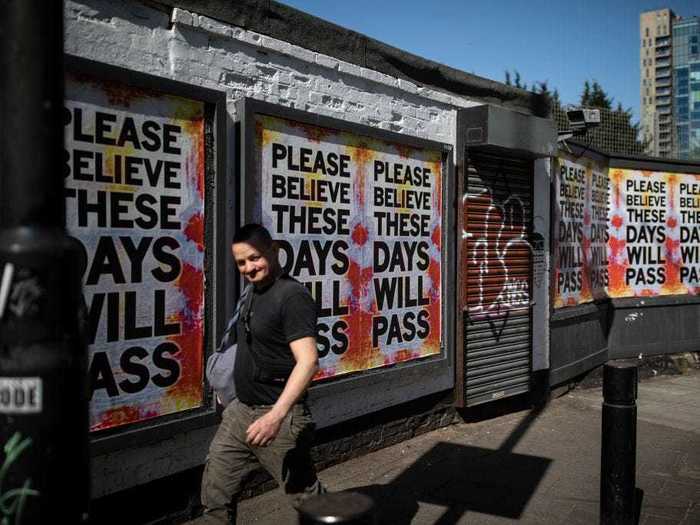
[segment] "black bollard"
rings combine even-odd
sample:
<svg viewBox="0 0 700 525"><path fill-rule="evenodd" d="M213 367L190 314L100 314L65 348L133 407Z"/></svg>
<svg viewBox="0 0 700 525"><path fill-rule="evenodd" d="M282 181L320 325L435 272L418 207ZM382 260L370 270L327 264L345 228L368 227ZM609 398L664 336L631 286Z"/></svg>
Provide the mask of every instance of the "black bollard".
<svg viewBox="0 0 700 525"><path fill-rule="evenodd" d="M299 511L299 525L339 524L350 525L377 525L374 502L370 497L356 492L344 491L345 492L328 493L313 497L305 501L298 510Z"/></svg>
<svg viewBox="0 0 700 525"><path fill-rule="evenodd" d="M603 386L601 464L600 503L600 525L620 525L635 524L637 519L635 491L636 477L636 433L637 411L636 404L638 375L637 362L633 360L614 360L604 365Z"/></svg>
<svg viewBox="0 0 700 525"><path fill-rule="evenodd" d="M80 523L85 518L89 500L87 356L80 314L84 304L81 292L80 244L66 236L63 184L65 161L63 154L63 1L26 0L3 3L3 15L0 19L0 120L2 127L0 134L0 524Z"/></svg>

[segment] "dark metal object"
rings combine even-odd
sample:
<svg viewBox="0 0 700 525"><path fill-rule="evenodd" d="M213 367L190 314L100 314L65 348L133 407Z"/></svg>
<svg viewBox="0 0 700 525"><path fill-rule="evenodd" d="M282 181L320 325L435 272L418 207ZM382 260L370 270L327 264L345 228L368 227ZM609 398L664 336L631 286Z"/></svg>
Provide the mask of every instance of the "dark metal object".
<svg viewBox="0 0 700 525"><path fill-rule="evenodd" d="M358 525L377 525L376 512L374 501L368 496L355 492L346 491L325 494L311 498L303 503L299 509L299 525L333 524Z"/></svg>
<svg viewBox="0 0 700 525"><path fill-rule="evenodd" d="M636 434L637 412L636 405L638 372L637 363L633 361L616 360L608 362L604 367L603 388L601 466L600 501L600 525L615 524L635 524L637 519L635 485L636 469Z"/></svg>
<svg viewBox="0 0 700 525"><path fill-rule="evenodd" d="M485 104L460 110L463 114L466 122L465 139L467 147L471 149L477 147L496 152L500 151L508 155L516 154L522 157L531 159L548 157L556 154L557 133L555 124L551 119L538 117L521 113L490 104Z"/></svg>
<svg viewBox="0 0 700 525"><path fill-rule="evenodd" d="M609 168L623 168L638 170L653 171L674 172L700 174L700 166L696 160L659 158L619 154L611 154L609 157Z"/></svg>
<svg viewBox="0 0 700 525"><path fill-rule="evenodd" d="M610 329L608 341L610 359L633 358L640 354L651 355L696 351L700 340L700 326L697 321L700 314L700 298L692 295L677 295L675 296L647 297L616 299L612 301L614 315L610 318Z"/></svg>
<svg viewBox="0 0 700 525"><path fill-rule="evenodd" d="M2 176L2 210L0 236L0 484L0 518L9 523L81 523L89 500L88 433L86 382L86 351L78 315L84 304L80 293L81 255L76 242L65 235L62 164L63 126L61 120L63 101L63 3L26 0L21 2L6 2L0 24L0 53L3 133L0 148Z"/></svg>
<svg viewBox="0 0 700 525"><path fill-rule="evenodd" d="M550 377L551 385L558 385L568 381L577 376L604 364L608 359L608 326L612 310L609 301L597 301L597 302L578 305L554 310L550 316Z"/></svg>
<svg viewBox="0 0 700 525"><path fill-rule="evenodd" d="M54 227L63 225L63 182L61 166L63 143L63 129L60 118L63 103L62 20L62 2L52 2L48 5L38 0L17 2L3 2L3 16L0 22L0 40L2 44L0 67L3 72L0 76L2 129L2 151L0 169L3 178L2 223L6 226L26 225Z"/></svg>

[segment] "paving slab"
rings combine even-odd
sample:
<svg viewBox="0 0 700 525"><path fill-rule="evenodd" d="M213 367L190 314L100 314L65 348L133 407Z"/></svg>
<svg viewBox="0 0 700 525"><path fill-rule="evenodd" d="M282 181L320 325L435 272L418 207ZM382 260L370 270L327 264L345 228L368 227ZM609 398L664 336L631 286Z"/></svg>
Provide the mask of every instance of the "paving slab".
<svg viewBox="0 0 700 525"><path fill-rule="evenodd" d="M553 401L543 410L523 411L476 423L462 423L427 433L410 440L326 469L319 474L330 491L355 490L369 495L378 501L380 524L488 525L512 523L537 524L594 524L598 522L602 393L599 389L575 390ZM640 525L700 525L700 372L692 369L686 376L656 376L639 384L638 411L637 487L644 491ZM296 515L278 489L239 503L239 523L279 525L296 523Z"/></svg>

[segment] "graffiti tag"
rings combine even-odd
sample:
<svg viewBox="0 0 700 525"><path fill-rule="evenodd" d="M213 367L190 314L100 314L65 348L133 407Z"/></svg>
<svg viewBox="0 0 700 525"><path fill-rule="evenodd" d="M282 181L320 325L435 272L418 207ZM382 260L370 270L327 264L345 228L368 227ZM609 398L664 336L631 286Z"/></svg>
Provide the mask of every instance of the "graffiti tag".
<svg viewBox="0 0 700 525"><path fill-rule="evenodd" d="M468 208L473 204L487 204L485 217L477 233L467 231L465 226L462 233L464 239L471 238L473 242L468 258L469 262L478 269L477 285L478 293L475 300L470 300L468 307L470 314L488 313L503 313L509 310L527 307L530 301L530 287L528 279L515 274L508 265L509 253L519 249L527 249L531 254L535 252L527 237L527 227L524 220L525 206L519 197L511 195L502 204L497 204L490 190L484 190L477 194L465 194L463 198L464 205ZM489 298L486 289L487 285L493 290L494 283L500 291L493 297Z"/></svg>
<svg viewBox="0 0 700 525"><path fill-rule="evenodd" d="M634 312L627 314L625 317L625 322L632 322L636 321L644 316L644 312Z"/></svg>
<svg viewBox="0 0 700 525"><path fill-rule="evenodd" d="M0 472L0 517L1 515L0 525L20 525L22 521L22 517L26 502L28 497L38 497L40 493L36 490L31 488L32 478L27 478L21 486L7 490L4 486L5 478L12 466L17 461L24 451L31 447L33 440L29 437L22 438L21 433L15 432L11 438L6 442L3 449L5 457Z"/></svg>
<svg viewBox="0 0 700 525"><path fill-rule="evenodd" d="M38 300L45 294L39 283L38 277L32 274L27 269L22 269L17 272L17 278L11 290L7 307L16 317L23 317L29 315L36 315L39 309Z"/></svg>

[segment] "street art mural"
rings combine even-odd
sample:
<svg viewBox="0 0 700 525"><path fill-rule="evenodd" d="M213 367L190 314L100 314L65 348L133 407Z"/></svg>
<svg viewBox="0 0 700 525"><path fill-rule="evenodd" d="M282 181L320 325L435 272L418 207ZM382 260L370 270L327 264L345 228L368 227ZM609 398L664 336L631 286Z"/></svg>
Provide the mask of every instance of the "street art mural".
<svg viewBox="0 0 700 525"><path fill-rule="evenodd" d="M83 279L89 348L90 426L93 432L202 406L202 388L204 283L204 103L81 75L69 75L66 82L64 175L68 233L80 241L84 254L85 269Z"/></svg>
<svg viewBox="0 0 700 525"><path fill-rule="evenodd" d="M320 311L318 341L320 364L317 380L439 354L441 349L442 211L442 186L443 164L441 151L415 148L354 134L261 114L255 116L257 190L262 194L259 212L262 222L280 242L280 260L285 270L306 285L316 301Z"/></svg>

